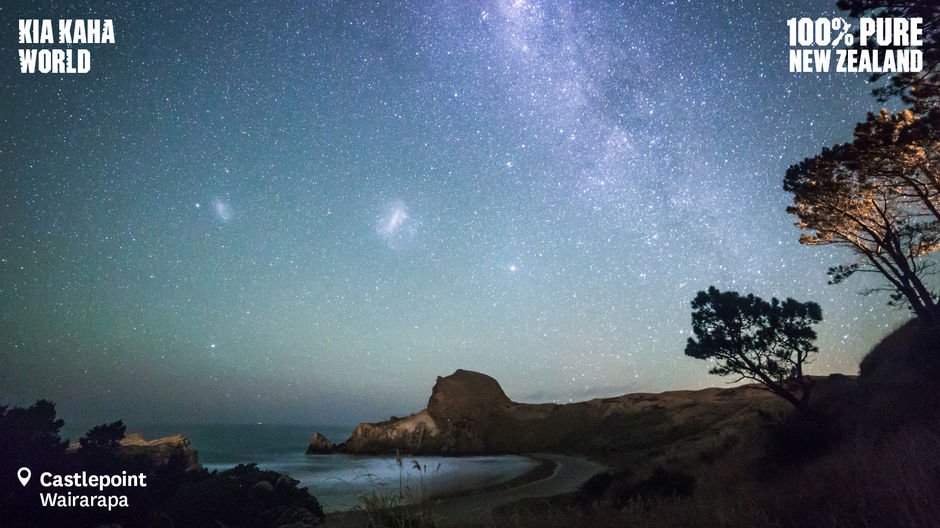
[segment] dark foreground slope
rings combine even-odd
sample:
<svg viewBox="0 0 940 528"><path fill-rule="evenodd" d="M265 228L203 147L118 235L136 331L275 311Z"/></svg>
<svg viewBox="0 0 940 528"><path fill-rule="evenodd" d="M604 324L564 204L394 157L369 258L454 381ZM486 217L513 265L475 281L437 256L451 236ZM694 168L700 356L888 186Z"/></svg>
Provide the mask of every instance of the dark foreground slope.
<svg viewBox="0 0 940 528"><path fill-rule="evenodd" d="M578 492L550 500L523 501L480 518L477 514L441 519L431 525L478 527L701 527L940 527L940 364L940 328L913 321L887 336L862 362L859 377L838 375L815 379L810 413L798 415L782 400L750 387L630 395L567 405L525 405L510 401L491 377L462 370L438 380L426 410L404 418L360 426L347 443L336 447L352 452L377 452L399 449L409 452L446 453L547 451L586 455L604 462L613 468L587 481Z"/></svg>
<svg viewBox="0 0 940 528"><path fill-rule="evenodd" d="M791 413L761 417L760 435L745 437L714 453L668 461L651 473L629 463L593 479L578 493L555 500L553 505L520 503L495 514L485 526L502 527L686 527L709 526L740 527L940 527L940 340L940 328L913 321L887 336L862 362L858 378L836 375L817 380L812 401L813 412L803 416ZM479 522L454 522L458 526L480 526ZM630 460L621 453L619 460Z"/></svg>

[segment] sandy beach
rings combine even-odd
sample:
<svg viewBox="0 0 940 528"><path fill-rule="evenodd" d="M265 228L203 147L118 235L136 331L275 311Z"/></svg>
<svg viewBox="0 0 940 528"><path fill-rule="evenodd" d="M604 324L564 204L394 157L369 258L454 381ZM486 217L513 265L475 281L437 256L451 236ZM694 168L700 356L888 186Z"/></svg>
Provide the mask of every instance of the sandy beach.
<svg viewBox="0 0 940 528"><path fill-rule="evenodd" d="M453 518L459 516L481 516L495 508L524 499L549 497L572 492L592 476L607 469L604 465L578 457L550 454L533 454L528 456L538 461L538 465L523 474L506 481L479 488L466 489L439 495L431 495L432 510L435 515L446 518ZM327 518L327 526L360 526L364 519L364 511L347 511L329 514Z"/></svg>
<svg viewBox="0 0 940 528"><path fill-rule="evenodd" d="M542 461L539 466L523 475L505 483L499 484L479 490L469 490L461 494L444 498L436 502L434 508L435 513L445 517L456 515L481 514L500 506L524 499L549 497L574 491L592 476L607 469L604 465L578 457L550 454L539 454L532 457Z"/></svg>

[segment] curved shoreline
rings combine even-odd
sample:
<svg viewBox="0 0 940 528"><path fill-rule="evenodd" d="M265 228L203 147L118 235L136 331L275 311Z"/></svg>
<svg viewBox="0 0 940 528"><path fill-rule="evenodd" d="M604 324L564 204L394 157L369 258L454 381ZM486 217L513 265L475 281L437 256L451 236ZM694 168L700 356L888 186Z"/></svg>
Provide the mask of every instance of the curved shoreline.
<svg viewBox="0 0 940 528"><path fill-rule="evenodd" d="M544 454L526 455L555 465L553 471L546 476L536 468L503 484L515 481L515 485L511 487L497 485L487 492L465 493L433 504L434 512L445 517L462 515L471 512L485 512L504 505L530 498L544 498L573 492L592 476L609 468L602 464L578 457L564 455ZM539 467L548 467L541 463ZM530 477L543 477L534 479Z"/></svg>
<svg viewBox="0 0 940 528"><path fill-rule="evenodd" d="M557 461L541 456L524 455L539 462L537 466L521 474L506 481L488 485L481 488L472 488L446 493L431 495L427 500L431 502L439 502L459 498L514 489L535 482L549 478L554 475L559 465Z"/></svg>
<svg viewBox="0 0 940 528"><path fill-rule="evenodd" d="M428 504L435 514L445 517L455 517L471 513L488 511L500 506L525 499L547 497L573 492L590 477L597 473L606 470L606 466L583 458L563 455L537 454L525 455L538 461L538 465L522 474L508 480L479 488L470 488L459 491L430 496ZM367 513L363 511L351 510L327 513L327 525L332 526L359 526Z"/></svg>

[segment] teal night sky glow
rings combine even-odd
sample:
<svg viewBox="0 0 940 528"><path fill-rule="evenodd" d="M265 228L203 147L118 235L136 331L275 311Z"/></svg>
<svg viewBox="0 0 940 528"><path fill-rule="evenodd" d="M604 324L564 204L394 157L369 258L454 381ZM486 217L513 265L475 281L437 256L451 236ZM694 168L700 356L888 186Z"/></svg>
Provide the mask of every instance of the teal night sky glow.
<svg viewBox="0 0 940 528"><path fill-rule="evenodd" d="M789 74L786 18L835 15L831 0L808 2L545 2L534 0L382 2L173 2L4 2L0 78L0 402L22 404L48 397L72 420L342 423L374 420L422 409L435 378L461 368L489 373L518 401L569 401L604 395L719 385L701 362L683 356L694 293L709 286L819 302L824 310L815 373L855 372L860 358L879 337L906 317L877 296L859 297L863 282L827 287L826 267L851 258L837 249L800 247L781 182L787 166L851 136L854 124L877 107L864 74ZM83 75L25 75L18 72L16 23L21 18L113 18L117 43L92 48L91 72Z"/></svg>

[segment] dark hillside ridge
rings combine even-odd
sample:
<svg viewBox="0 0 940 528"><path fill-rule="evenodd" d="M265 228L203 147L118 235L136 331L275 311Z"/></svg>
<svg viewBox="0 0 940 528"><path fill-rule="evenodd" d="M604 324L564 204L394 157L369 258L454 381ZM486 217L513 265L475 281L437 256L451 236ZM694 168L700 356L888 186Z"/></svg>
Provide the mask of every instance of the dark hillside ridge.
<svg viewBox="0 0 940 528"><path fill-rule="evenodd" d="M777 414L786 408L787 402L753 386L663 392L658 394L639 393L568 404L524 404L511 401L494 378L477 372L458 370L451 375L438 378L426 409L408 416L377 423L361 423L345 443L336 446L334 451L350 453L389 453L465 455L470 454L506 454L538 452L626 458L645 464L698 456L716 449L743 434L752 434L760 428L760 415ZM315 436L316 442L310 452L323 452L324 438Z"/></svg>

